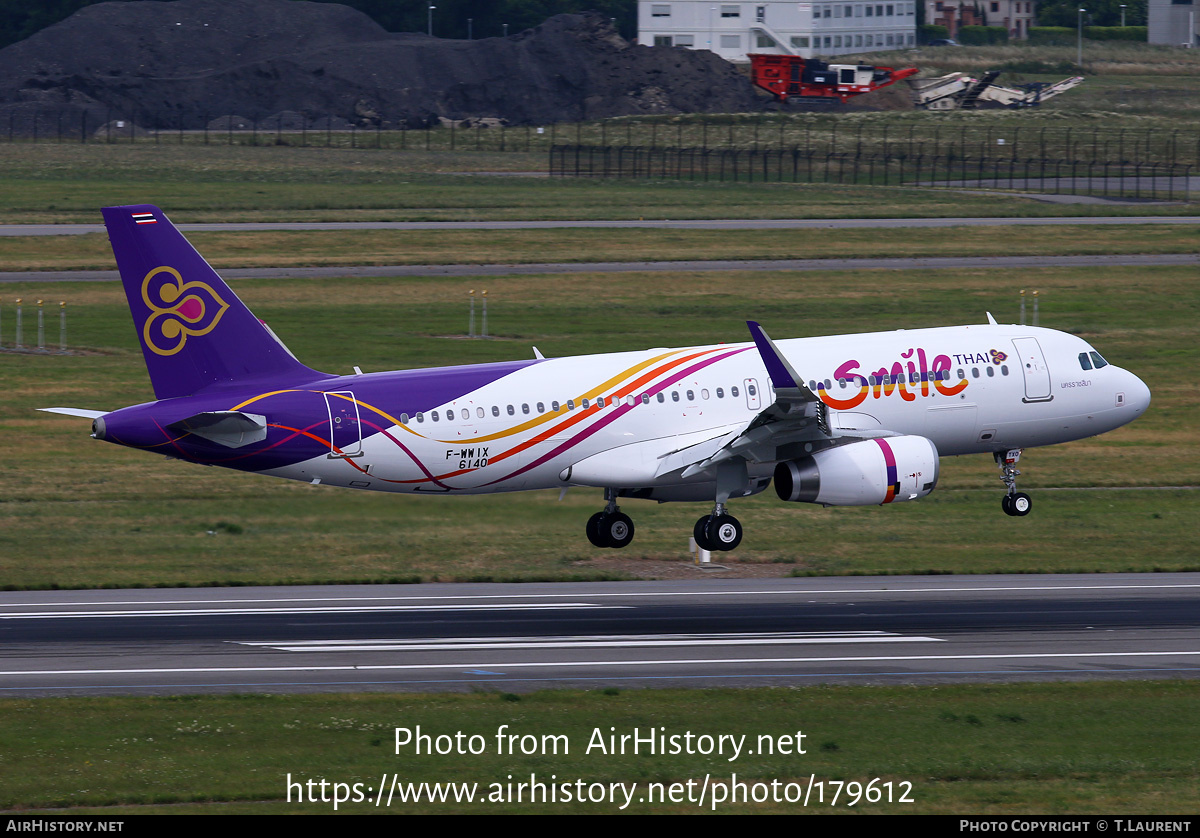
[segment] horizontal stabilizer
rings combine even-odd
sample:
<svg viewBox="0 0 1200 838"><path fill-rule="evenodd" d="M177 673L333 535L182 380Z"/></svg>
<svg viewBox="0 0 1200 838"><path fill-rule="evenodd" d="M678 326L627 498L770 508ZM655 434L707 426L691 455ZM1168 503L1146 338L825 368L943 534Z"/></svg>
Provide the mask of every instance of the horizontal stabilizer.
<svg viewBox="0 0 1200 838"><path fill-rule="evenodd" d="M189 434L231 448L239 448L253 443L265 441L267 434L265 416L234 411L216 411L197 414L169 425L167 430L179 434Z"/></svg>
<svg viewBox="0 0 1200 838"><path fill-rule="evenodd" d="M109 411L101 411L78 408L60 407L53 407L51 408L41 408L40 411L72 416L83 418L95 419L106 415Z"/></svg>

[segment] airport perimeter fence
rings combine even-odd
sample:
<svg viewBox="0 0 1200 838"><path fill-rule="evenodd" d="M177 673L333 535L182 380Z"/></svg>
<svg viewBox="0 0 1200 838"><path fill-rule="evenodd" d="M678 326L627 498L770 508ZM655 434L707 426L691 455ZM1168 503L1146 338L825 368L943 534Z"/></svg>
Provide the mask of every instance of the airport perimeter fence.
<svg viewBox="0 0 1200 838"><path fill-rule="evenodd" d="M417 125L374 117L353 122L335 116L302 111L282 111L268 115L200 114L188 119L177 113L91 109L51 109L12 105L0 107L0 143L156 144L384 149L421 151L549 153L559 146L693 150L732 156L791 153L797 148L805 158L827 155L914 160L970 159L1072 161L1079 165L1106 162L1133 166L1155 164L1200 169L1200 131L1178 129L1098 127L1092 124L1039 126L1026 111L989 111L960 120L961 114L920 113L790 114L703 114L645 117L617 117L581 122L538 125L508 125L497 119L446 120Z"/></svg>
<svg viewBox="0 0 1200 838"><path fill-rule="evenodd" d="M551 148L549 170L552 177L614 178L762 183L813 183L925 187L1007 189L1016 191L1144 200L1190 200L1193 165L1152 161L972 155L951 148L940 154L864 151L838 151L816 148L709 149L697 148L559 145Z"/></svg>

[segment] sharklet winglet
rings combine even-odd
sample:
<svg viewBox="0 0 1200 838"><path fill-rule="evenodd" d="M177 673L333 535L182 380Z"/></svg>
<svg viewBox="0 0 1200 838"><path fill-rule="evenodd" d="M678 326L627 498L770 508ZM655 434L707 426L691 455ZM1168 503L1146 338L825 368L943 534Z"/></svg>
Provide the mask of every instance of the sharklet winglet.
<svg viewBox="0 0 1200 838"><path fill-rule="evenodd" d="M800 377L792 367L783 354L765 332L761 325L754 321L747 321L747 324L773 384L776 390L788 388L801 388Z"/></svg>

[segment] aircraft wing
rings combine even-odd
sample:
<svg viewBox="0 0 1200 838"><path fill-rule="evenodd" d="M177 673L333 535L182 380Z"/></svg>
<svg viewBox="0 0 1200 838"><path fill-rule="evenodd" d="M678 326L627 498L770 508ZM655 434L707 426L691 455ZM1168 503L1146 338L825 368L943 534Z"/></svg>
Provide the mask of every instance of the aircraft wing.
<svg viewBox="0 0 1200 838"><path fill-rule="evenodd" d="M748 321L748 326L771 380L775 395L774 401L751 420L744 429L726 435L719 446L694 446L696 452L705 454L693 459L682 471L682 477L687 478L713 469L721 463L739 458L748 462L771 462L801 456L803 443L821 443L823 448L834 440L845 438L857 439L896 435L892 432L878 429L862 431L831 429L826 406L804 381L758 322Z"/></svg>

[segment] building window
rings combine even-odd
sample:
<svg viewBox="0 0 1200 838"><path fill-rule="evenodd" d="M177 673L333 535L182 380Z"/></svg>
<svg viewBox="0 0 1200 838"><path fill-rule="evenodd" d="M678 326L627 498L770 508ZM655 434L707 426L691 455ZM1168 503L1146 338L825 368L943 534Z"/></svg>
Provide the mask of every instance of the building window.
<svg viewBox="0 0 1200 838"><path fill-rule="evenodd" d="M792 36L790 40L793 47L807 49L809 46L810 39L806 36Z"/></svg>
<svg viewBox="0 0 1200 838"><path fill-rule="evenodd" d="M840 48L842 45L842 38L839 34L838 36L834 36L834 42L833 46L836 48Z"/></svg>
<svg viewBox="0 0 1200 838"><path fill-rule="evenodd" d="M741 49L741 44L740 35L721 35L720 40L720 47L724 49Z"/></svg>
<svg viewBox="0 0 1200 838"><path fill-rule="evenodd" d="M670 17L671 13L671 7L667 4L651 4L651 17Z"/></svg>
<svg viewBox="0 0 1200 838"><path fill-rule="evenodd" d="M672 36L668 35L655 35L653 39L653 45L656 47L670 47L673 45L672 40Z"/></svg>
<svg viewBox="0 0 1200 838"><path fill-rule="evenodd" d="M990 2L990 11L993 13L999 13L999 2Z"/></svg>
<svg viewBox="0 0 1200 838"><path fill-rule="evenodd" d="M866 8L866 17L872 17L874 13L874 7L869 5Z"/></svg>
<svg viewBox="0 0 1200 838"><path fill-rule="evenodd" d="M679 47L694 47L694 35L687 34L685 35L676 35L674 38L674 46Z"/></svg>
<svg viewBox="0 0 1200 838"><path fill-rule="evenodd" d="M762 35L758 35L756 40L757 48L768 49L774 48L777 46L775 41L768 36Z"/></svg>
<svg viewBox="0 0 1200 838"><path fill-rule="evenodd" d="M735 18L740 17L740 6L736 5L722 5L720 12L722 18Z"/></svg>
<svg viewBox="0 0 1200 838"><path fill-rule="evenodd" d="M894 5L886 5L886 12L887 16L894 16Z"/></svg>

